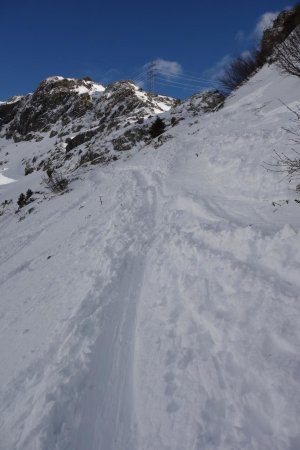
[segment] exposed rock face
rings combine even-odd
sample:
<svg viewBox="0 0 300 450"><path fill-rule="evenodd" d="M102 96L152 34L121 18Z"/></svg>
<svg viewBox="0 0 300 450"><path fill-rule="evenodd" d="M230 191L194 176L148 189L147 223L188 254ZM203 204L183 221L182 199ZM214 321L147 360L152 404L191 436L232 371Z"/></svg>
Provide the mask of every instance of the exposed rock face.
<svg viewBox="0 0 300 450"><path fill-rule="evenodd" d="M286 11L282 11L273 22L272 26L264 31L263 36L261 42L259 54L263 62L269 57L271 56L276 46L284 41L289 35L300 23L300 5L296 5L293 9Z"/></svg>
<svg viewBox="0 0 300 450"><path fill-rule="evenodd" d="M175 104L175 99L167 97L152 95L143 91L131 82L129 81L119 81L108 86L105 92L104 97L105 101L99 98L97 105L97 118L99 118L101 124L108 123L108 131L110 132L112 128L117 128L125 125L125 127L132 123L143 123L143 120L152 116L166 111Z"/></svg>
<svg viewBox="0 0 300 450"><path fill-rule="evenodd" d="M194 116L200 113L205 113L212 112L218 109L223 105L225 98L223 94L216 90L217 91L208 91L198 94L193 95L188 101L188 110L192 111Z"/></svg>
<svg viewBox="0 0 300 450"><path fill-rule="evenodd" d="M142 91L130 81L122 81L111 84L106 88L86 79L81 80L52 77L40 83L35 92L14 102L7 102L0 104L0 126L8 124L6 131L7 139L12 137L16 140L27 140L32 138L32 133L51 131L52 135L55 135L54 124L58 133L63 131L70 123L78 122L79 117L88 126L88 122L97 121L97 125L103 125L101 131L114 129L126 119L136 121L150 115L165 111L174 104L174 99L160 96L152 96ZM83 124L77 124L77 128ZM72 127L72 132L76 128Z"/></svg>
<svg viewBox="0 0 300 450"><path fill-rule="evenodd" d="M86 142L90 141L92 137L93 137L98 133L100 128L98 127L93 130L89 130L81 133L78 133L74 138L70 138L66 140L67 145L66 146L66 152L68 152L72 150L80 145L84 144Z"/></svg>
<svg viewBox="0 0 300 450"><path fill-rule="evenodd" d="M3 125L7 124L13 120L17 113L20 107L22 99L22 97L16 97L11 99L6 102L0 103L0 131L2 126Z"/></svg>
<svg viewBox="0 0 300 450"><path fill-rule="evenodd" d="M225 96L220 92L216 90L212 91L206 91L196 94L192 96L184 102L170 111L173 116L178 116L178 120L185 110L189 116L198 116L206 113L213 112L217 110L223 106L225 100Z"/></svg>
<svg viewBox="0 0 300 450"><path fill-rule="evenodd" d="M19 135L23 137L33 132L45 132L51 130L51 124L55 124L60 120L62 124L79 117L83 116L88 110L92 108L92 102L88 92L92 87L93 83L83 80L66 79L58 77L54 77L41 82L37 89L34 93L23 98L20 102L18 111L16 111L13 119L7 129L7 137L11 137ZM88 91L79 95L80 89Z"/></svg>
<svg viewBox="0 0 300 450"><path fill-rule="evenodd" d="M129 150L135 145L139 142L146 138L148 130L144 129L140 127L133 127L133 128L127 131L121 136L118 138L112 140L113 146L115 150L120 151L124 151Z"/></svg>

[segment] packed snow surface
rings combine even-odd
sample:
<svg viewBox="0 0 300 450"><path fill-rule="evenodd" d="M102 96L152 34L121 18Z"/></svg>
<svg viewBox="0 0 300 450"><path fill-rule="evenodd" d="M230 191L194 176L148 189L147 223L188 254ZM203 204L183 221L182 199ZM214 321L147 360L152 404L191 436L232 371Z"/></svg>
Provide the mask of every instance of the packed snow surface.
<svg viewBox="0 0 300 450"><path fill-rule="evenodd" d="M83 170L71 184L71 191L63 195L49 196L21 221L22 213L6 213L1 217L0 386L0 450L298 450L300 446L300 275L300 205L294 200L298 197L282 174L266 171L261 164L272 161L273 150L288 152L291 145L286 129L294 126L292 113L282 102L294 108L300 101L300 81L295 78L282 78L273 68L265 68L227 100L224 108L215 113L183 121L171 130L173 137L157 149L149 146L107 166ZM18 194L38 182L38 173L33 174L1 187L1 201L17 198ZM14 179L19 171L17 163L5 172Z"/></svg>
<svg viewBox="0 0 300 450"><path fill-rule="evenodd" d="M8 184L13 182L16 181L12 179L7 177L3 174L4 170L2 171L0 171L0 185Z"/></svg>

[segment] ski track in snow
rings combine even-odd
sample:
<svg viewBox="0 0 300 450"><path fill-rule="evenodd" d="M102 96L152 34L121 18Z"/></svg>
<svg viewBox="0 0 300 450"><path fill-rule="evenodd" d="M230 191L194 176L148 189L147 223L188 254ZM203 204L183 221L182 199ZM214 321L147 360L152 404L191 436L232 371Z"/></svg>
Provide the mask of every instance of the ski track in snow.
<svg viewBox="0 0 300 450"><path fill-rule="evenodd" d="M289 194L275 176L257 169L276 143L284 146L284 132L275 126L279 118L287 120L288 112L271 105L266 94L269 84L259 73L255 81L261 88L253 92L250 85L222 111L190 126L179 127L175 138L157 150L146 150L129 161L86 173L85 183L78 182L74 191L41 204L39 213L20 223L12 221L10 230L5 228L9 218L4 217L1 241L1 270L2 298L0 339L2 355L0 405L0 450L9 450L296 450L300 449L300 364L299 299L300 277L299 206L290 204L275 212L270 201Z"/></svg>

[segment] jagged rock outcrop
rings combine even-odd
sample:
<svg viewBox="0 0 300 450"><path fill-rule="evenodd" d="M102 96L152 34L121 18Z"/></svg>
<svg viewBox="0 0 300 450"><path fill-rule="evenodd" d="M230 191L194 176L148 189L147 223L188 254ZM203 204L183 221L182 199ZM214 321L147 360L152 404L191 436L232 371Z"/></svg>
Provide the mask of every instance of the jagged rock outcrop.
<svg viewBox="0 0 300 450"><path fill-rule="evenodd" d="M0 132L2 126L9 123L13 120L17 113L20 107L22 99L22 97L14 97L5 102L0 102Z"/></svg>
<svg viewBox="0 0 300 450"><path fill-rule="evenodd" d="M17 108L14 112L14 117L7 128L6 135L8 138L15 137L20 140L30 134L37 132L46 132L51 130L51 125L57 124L58 120L63 127L72 120L83 116L93 106L90 94L94 87L94 83L89 81L81 80L69 79L58 77L53 77L42 81L34 93L22 98Z"/></svg>
<svg viewBox="0 0 300 450"><path fill-rule="evenodd" d="M271 27L265 30L262 37L260 47L258 54L259 61L263 64L270 56L272 60L272 55L276 47L286 39L289 35L300 23L300 5L296 5L295 7L290 10L280 12L276 19L274 21Z"/></svg>
<svg viewBox="0 0 300 450"><path fill-rule="evenodd" d="M180 120L187 115L192 117L196 116L200 116L207 113L216 111L223 106L225 100L225 96L217 90L210 91L206 91L195 94L171 110L170 109L170 114L178 120Z"/></svg>
<svg viewBox="0 0 300 450"><path fill-rule="evenodd" d="M30 159L24 155L24 170L27 175L36 170L44 170L64 168L73 170L86 163L104 163L118 158L120 153L134 148L138 150L151 141L150 128L157 115L161 114L165 124L165 131L171 128L180 120L216 110L224 103L224 96L217 91L205 92L195 95L178 105L178 100L169 97L149 94L129 80L119 81L104 87L88 79L71 79L59 77L51 77L41 82L35 92L0 104L0 129L1 135L16 142L29 141L38 149ZM161 146L165 139L160 136L155 146Z"/></svg>
<svg viewBox="0 0 300 450"><path fill-rule="evenodd" d="M68 164L90 160L84 156L86 152L106 155L110 152L128 150L138 143L147 139L147 127L144 122L155 115L166 111L176 104L175 99L163 96L153 95L147 93L130 81L118 81L105 87L96 83L89 79L73 79L58 77L51 77L41 82L32 94L16 98L0 103L0 134L17 143L24 141L45 141L45 151L43 156L41 152L29 161L24 156L24 164L32 170L39 169L47 170L51 166L58 168L68 162ZM111 154L108 159L114 158Z"/></svg>
<svg viewBox="0 0 300 450"><path fill-rule="evenodd" d="M66 152L69 152L80 145L81 145L91 140L91 138L95 136L99 132L100 128L101 127L96 127L95 129L86 131L81 133L78 133L75 137L66 139L66 144L67 142L66 148Z"/></svg>
<svg viewBox="0 0 300 450"><path fill-rule="evenodd" d="M66 130L68 124L76 122L78 118L83 118L83 122L97 121L97 125L102 126L101 131L110 131L115 128L126 119L130 121L137 121L157 113L165 111L174 104L174 99L161 96L152 96L144 92L129 81L120 81L104 87L89 80L83 79L68 79L60 77L51 77L41 82L35 92L24 97L15 102L5 102L0 105L0 126L8 124L6 131L7 138L13 138L17 140L27 140L33 138L34 133L44 133L50 131L54 134L53 126L55 125L57 134ZM76 131L73 126L71 131Z"/></svg>

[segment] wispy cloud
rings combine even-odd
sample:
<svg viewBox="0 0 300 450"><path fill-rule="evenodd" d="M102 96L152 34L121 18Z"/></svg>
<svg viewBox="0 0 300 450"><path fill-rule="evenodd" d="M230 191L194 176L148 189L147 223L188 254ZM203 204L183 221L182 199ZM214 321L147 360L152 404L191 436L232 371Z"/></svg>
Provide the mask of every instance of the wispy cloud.
<svg viewBox="0 0 300 450"><path fill-rule="evenodd" d="M261 15L258 19L253 30L249 33L244 32L246 31L240 30L236 35L236 41L242 46L247 47L251 46L256 43L260 40L264 32L267 28L271 27L279 12L275 11L270 11ZM202 75L212 80L216 80L221 77L228 66L233 59L232 55L227 54L223 58L218 61L210 68L204 71ZM250 50L244 50L241 56L246 58L251 56ZM288 6L284 9L290 9Z"/></svg>
<svg viewBox="0 0 300 450"><path fill-rule="evenodd" d="M235 37L236 41L239 43L243 43L247 40L247 36L245 32L241 30L239 30Z"/></svg>
<svg viewBox="0 0 300 450"><path fill-rule="evenodd" d="M243 44L258 41L262 37L263 33L266 29L271 27L274 21L278 15L280 11L270 11L261 15L257 21L255 27L250 33L246 33L245 31L241 30L236 34L236 39L238 43Z"/></svg>
<svg viewBox="0 0 300 450"><path fill-rule="evenodd" d="M202 75L203 77L211 80L214 81L218 80L224 73L224 72L232 60L232 56L228 54L227 54L218 61L211 67L203 72Z"/></svg>
<svg viewBox="0 0 300 450"><path fill-rule="evenodd" d="M176 61L171 61L160 58L155 59L157 60L152 61L153 64L154 62L155 68L158 72L162 72L166 77L174 75L178 75L183 73L183 69L181 65L181 64ZM144 65L144 69L147 69L151 63L148 63Z"/></svg>
<svg viewBox="0 0 300 450"><path fill-rule="evenodd" d="M265 30L271 27L273 23L277 16L278 16L279 12L275 12L267 12L262 15L259 19L252 34L253 34L254 37L260 38Z"/></svg>

